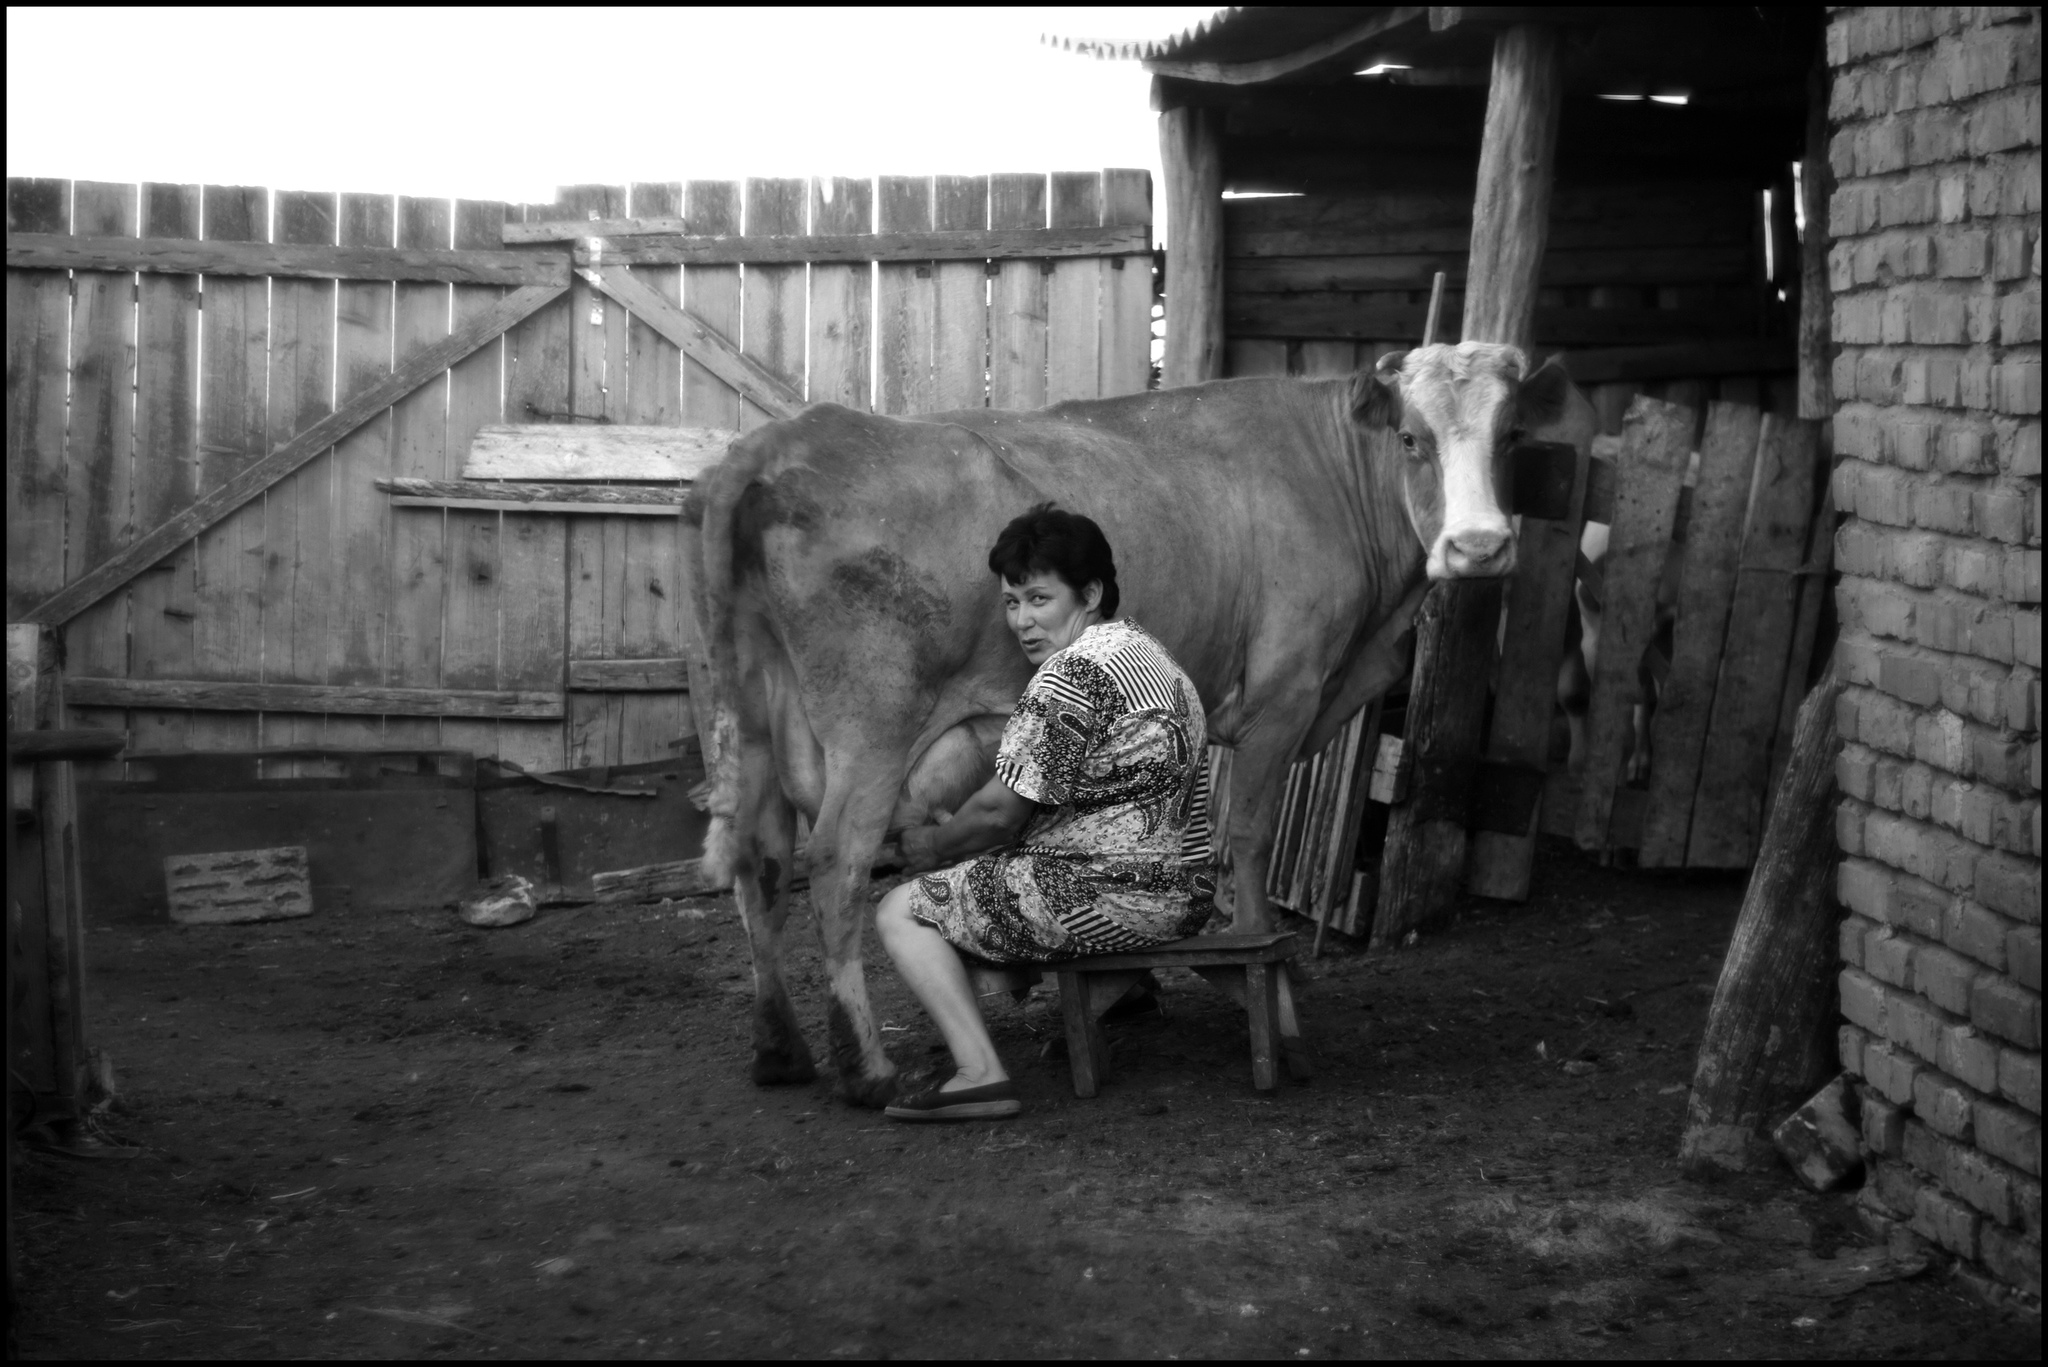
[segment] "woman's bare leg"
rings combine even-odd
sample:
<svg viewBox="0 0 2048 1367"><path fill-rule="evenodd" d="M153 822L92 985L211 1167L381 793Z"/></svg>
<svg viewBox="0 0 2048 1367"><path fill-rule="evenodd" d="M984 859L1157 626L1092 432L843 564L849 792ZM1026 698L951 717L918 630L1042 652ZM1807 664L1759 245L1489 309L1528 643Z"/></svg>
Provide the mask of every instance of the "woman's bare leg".
<svg viewBox="0 0 2048 1367"><path fill-rule="evenodd" d="M959 1071L940 1090L954 1090L1004 1081L1009 1076L990 1038L960 954L937 931L910 915L911 887L905 883L884 896L877 911L876 930L904 980L940 1029Z"/></svg>

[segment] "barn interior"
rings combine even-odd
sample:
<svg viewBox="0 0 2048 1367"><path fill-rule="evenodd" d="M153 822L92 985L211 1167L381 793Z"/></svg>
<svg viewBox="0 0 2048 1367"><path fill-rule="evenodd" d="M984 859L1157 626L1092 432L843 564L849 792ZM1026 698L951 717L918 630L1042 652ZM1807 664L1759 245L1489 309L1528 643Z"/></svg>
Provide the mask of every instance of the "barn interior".
<svg viewBox="0 0 2048 1367"><path fill-rule="evenodd" d="M1220 240L1200 221L1173 222L1174 251L1214 256L1225 374L1332 373L1422 338L1434 274L1447 276L1440 340L1457 341L1495 36L1509 24L1552 23L1560 36L1562 87L1552 195L1535 324L1536 346L1570 354L1573 378L1591 390L1607 431L1617 431L1630 393L1646 388L1699 406L1717 396L1789 406L1802 285L1798 175L1808 162L1821 6L1630 8L1263 7L1224 11L1197 31L1120 54L1141 57L1154 76L1155 108L1186 113L1189 155L1166 176L1220 187ZM1171 298L1167 313L1213 315L1208 299Z"/></svg>

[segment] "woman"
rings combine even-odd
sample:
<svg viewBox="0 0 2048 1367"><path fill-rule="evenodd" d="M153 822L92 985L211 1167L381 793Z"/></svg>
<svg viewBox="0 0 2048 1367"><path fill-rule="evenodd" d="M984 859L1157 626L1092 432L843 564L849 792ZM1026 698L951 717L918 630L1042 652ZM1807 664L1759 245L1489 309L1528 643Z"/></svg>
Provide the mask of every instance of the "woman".
<svg viewBox="0 0 2048 1367"><path fill-rule="evenodd" d="M989 566L1000 578L1007 622L1036 671L1005 729L993 778L944 823L905 831L900 848L914 877L883 897L876 928L903 977L943 1033L958 1070L945 1083L887 1107L900 1120L959 1120L1015 1116L1022 1106L988 1035L961 956L1001 963L1044 963L1174 941L1197 931L1213 909L1206 818L1205 717L1196 689L1159 643L1131 622L1115 620L1119 594L1111 549L1095 522L1046 503L1009 523L990 552Z"/></svg>

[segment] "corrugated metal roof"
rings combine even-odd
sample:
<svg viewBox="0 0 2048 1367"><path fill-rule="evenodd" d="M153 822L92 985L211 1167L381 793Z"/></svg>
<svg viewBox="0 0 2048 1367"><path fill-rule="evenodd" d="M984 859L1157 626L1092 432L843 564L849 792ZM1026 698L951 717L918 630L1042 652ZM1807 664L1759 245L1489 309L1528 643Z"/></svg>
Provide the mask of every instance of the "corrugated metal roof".
<svg viewBox="0 0 2048 1367"><path fill-rule="evenodd" d="M1041 41L1063 50L1107 60L1256 61L1286 54L1359 24L1390 7L1275 7L1224 7L1200 23L1162 39L1126 41L1083 38L1046 34Z"/></svg>

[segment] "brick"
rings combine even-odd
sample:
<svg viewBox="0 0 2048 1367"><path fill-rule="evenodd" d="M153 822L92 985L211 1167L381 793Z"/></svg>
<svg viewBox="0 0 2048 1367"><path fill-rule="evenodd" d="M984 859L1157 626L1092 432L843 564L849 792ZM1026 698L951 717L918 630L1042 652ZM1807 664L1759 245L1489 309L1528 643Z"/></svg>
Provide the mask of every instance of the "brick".
<svg viewBox="0 0 2048 1367"><path fill-rule="evenodd" d="M2001 588L2003 596L2016 603L2038 603L2042 601L2042 555L2038 549L2008 551L2005 557Z"/></svg>
<svg viewBox="0 0 2048 1367"><path fill-rule="evenodd" d="M1945 1170L1949 1150L1956 1146L1916 1119L1906 1118L1901 1130L1900 1155L1907 1163L1919 1172L1938 1179Z"/></svg>
<svg viewBox="0 0 2048 1367"><path fill-rule="evenodd" d="M2036 993L2042 991L2041 962L2042 931L2038 926L2015 926L2008 932L2006 949L2007 971L2018 985Z"/></svg>
<svg viewBox="0 0 2048 1367"><path fill-rule="evenodd" d="M1910 987L1913 975L1914 941L1909 937L1895 934L1889 926L1879 926L1866 938L1863 961L1865 971L1882 982L1895 987Z"/></svg>
<svg viewBox="0 0 2048 1367"><path fill-rule="evenodd" d="M2041 342L2041 302L2038 288L2022 290L2006 296L1998 302L1998 339L2001 345L2010 346Z"/></svg>
<svg viewBox="0 0 2048 1367"><path fill-rule="evenodd" d="M1876 1166L1875 1194L1881 1206L1899 1217L1910 1219L1917 1203L1918 1192L1927 1184L1904 1162L1887 1162Z"/></svg>
<svg viewBox="0 0 2048 1367"><path fill-rule="evenodd" d="M1853 914L1844 918L1840 925L1838 937L1841 961L1852 967L1862 967L1864 937L1873 929L1873 922Z"/></svg>
<svg viewBox="0 0 2048 1367"><path fill-rule="evenodd" d="M1912 989L1944 1009L1960 1016L1969 1015L1973 982L1981 970L1977 964L1940 946L1925 946L1913 956Z"/></svg>
<svg viewBox="0 0 2048 1367"><path fill-rule="evenodd" d="M2004 917L1967 898L1957 898L1950 903L1944 913L1941 940L1946 946L1996 971L2003 972L2006 934L2010 924Z"/></svg>
<svg viewBox="0 0 2048 1367"><path fill-rule="evenodd" d="M1975 107L1968 117L1967 144L1969 155L1979 157L2014 148L2039 144L2041 123L2040 89L2036 87L2016 90L1990 97Z"/></svg>
<svg viewBox="0 0 2048 1367"><path fill-rule="evenodd" d="M1914 487L1912 501L1912 522L1923 529L1965 535L1973 531L1972 517L1973 487L1944 481L1938 482L1923 482Z"/></svg>
<svg viewBox="0 0 2048 1367"><path fill-rule="evenodd" d="M1885 1035L1890 1042L1928 1063L1940 1066L1947 1021L1936 1008L1909 994L1893 990L1886 993L1884 1015Z"/></svg>
<svg viewBox="0 0 2048 1367"><path fill-rule="evenodd" d="M1836 770L1838 786L1846 796L1865 803L1869 800L1872 776L1876 761L1874 755L1864 747L1852 744L1844 748L1837 758Z"/></svg>
<svg viewBox="0 0 2048 1367"><path fill-rule="evenodd" d="M1879 686L1885 693L1907 702L1925 706L1934 705L1941 700L1943 677L1941 668L1932 660L1892 651L1880 655Z"/></svg>
<svg viewBox="0 0 2048 1367"><path fill-rule="evenodd" d="M1977 1102L1972 1122L1977 1147L2037 1179L2040 1175L2040 1118L1989 1100Z"/></svg>
<svg viewBox="0 0 2048 1367"><path fill-rule="evenodd" d="M1976 1116L1975 1098L1967 1089L1931 1070L1922 1070L1915 1079L1913 1106L1915 1114L1938 1133L1965 1143L1972 1141Z"/></svg>
<svg viewBox="0 0 2048 1367"><path fill-rule="evenodd" d="M2040 925L2041 866L2039 861L2005 852L1987 852L1978 859L1974 877L1974 896L1987 906L2027 924ZM2003 966L1984 959L1994 967Z"/></svg>
<svg viewBox="0 0 2048 1367"><path fill-rule="evenodd" d="M1838 1057L1845 1072L1860 1077L1863 1071L1863 1058L1870 1041L1868 1033L1853 1024L1843 1023L1837 1027Z"/></svg>
<svg viewBox="0 0 2048 1367"><path fill-rule="evenodd" d="M1838 805L1836 824L1837 845L1845 855L1859 855L1863 853L1862 828L1864 809L1861 805L1851 801L1846 801Z"/></svg>
<svg viewBox="0 0 2048 1367"><path fill-rule="evenodd" d="M2041 432L2040 423L2020 424L2013 428L2009 440L2002 444L2000 456L2007 473L2020 477L2039 476L2043 473Z"/></svg>
<svg viewBox="0 0 2048 1367"><path fill-rule="evenodd" d="M1842 1015L1853 1023L1877 1036L1884 1036L1888 1001L1882 985L1858 970L1848 969L1840 974L1839 981Z"/></svg>
<svg viewBox="0 0 2048 1367"><path fill-rule="evenodd" d="M1990 474L1996 470L1996 448L1983 431L1973 427L1953 427L1943 432L1938 447L1938 468L1948 473L1971 474Z"/></svg>
<svg viewBox="0 0 2048 1367"><path fill-rule="evenodd" d="M1863 1077L1875 1091L1896 1106L1910 1107L1913 1102L1917 1080L1923 1069L1918 1061L1881 1040L1873 1040L1866 1046L1863 1063Z"/></svg>
<svg viewBox="0 0 2048 1367"><path fill-rule="evenodd" d="M1950 278L1981 278L1988 272L1990 258L1990 235L1982 230L1964 230L1943 233L1934 240L1935 269L1938 275Z"/></svg>
<svg viewBox="0 0 2048 1367"><path fill-rule="evenodd" d="M1950 833L1926 824L1882 812L1872 812L1866 820L1864 835L1866 847L1875 858L1931 883L1961 891L1969 887L1978 850Z"/></svg>
<svg viewBox="0 0 2048 1367"><path fill-rule="evenodd" d="M1947 1154L1947 1162L1940 1176L1947 1189L1979 1212L2000 1224L2009 1225L2016 1221L2018 1212L2014 1197L2011 1173L2000 1164L1971 1148L1954 1145Z"/></svg>
<svg viewBox="0 0 2048 1367"><path fill-rule="evenodd" d="M1961 1258L1975 1260L1977 1253L1977 1239L1980 1217L1967 1204L1930 1185L1921 1187L1917 1194L1911 1225L1913 1230Z"/></svg>
<svg viewBox="0 0 2048 1367"><path fill-rule="evenodd" d="M1996 1041L1981 1034L1971 1025L1956 1023L1944 1025L1939 1036L1936 1064L1943 1072L1977 1092L1995 1094L1997 1085L1998 1049Z"/></svg>
<svg viewBox="0 0 2048 1367"><path fill-rule="evenodd" d="M1919 716L1911 707L1882 694L1861 688L1845 689L1838 711L1847 710L1851 717L1842 730L1845 737L1891 754L1909 756L1913 753L1915 731Z"/></svg>
<svg viewBox="0 0 2048 1367"><path fill-rule="evenodd" d="M2000 412L2021 415L2040 415L2042 407L2041 363L2037 360L2009 359L1996 366L1989 406Z"/></svg>
<svg viewBox="0 0 2048 1367"><path fill-rule="evenodd" d="M2039 1179L2015 1172L2013 1176L2012 1186L2020 1227L2039 1237L2043 1227L2042 1183Z"/></svg>
<svg viewBox="0 0 2048 1367"><path fill-rule="evenodd" d="M2000 975L1986 973L1977 979L1972 992L1968 1014L1976 1028L2022 1049L2039 1050L2041 1043L2039 995L2015 984Z"/></svg>
<svg viewBox="0 0 2048 1367"><path fill-rule="evenodd" d="M1900 1153L1906 1113L1898 1107L1866 1090L1861 1097L1861 1129L1864 1146L1874 1153L1886 1156L1896 1156Z"/></svg>
<svg viewBox="0 0 2048 1367"><path fill-rule="evenodd" d="M2038 1117L2041 1113L2042 1085L2042 1055L2037 1052L2029 1053L2007 1048L2000 1050L1998 1093L2003 1097Z"/></svg>
<svg viewBox="0 0 2048 1367"><path fill-rule="evenodd" d="M1979 1241L1980 1257L1985 1267L2002 1282L2037 1300L2042 1295L2041 1248L2038 1232L2030 1241L2026 1236L1989 1226L1980 1229Z"/></svg>
<svg viewBox="0 0 2048 1367"><path fill-rule="evenodd" d="M1922 345L1955 345L1965 342L1968 320L1968 311L1965 296L1950 294L1939 295L1922 293L1912 299L1906 309L1904 337L1895 339Z"/></svg>

